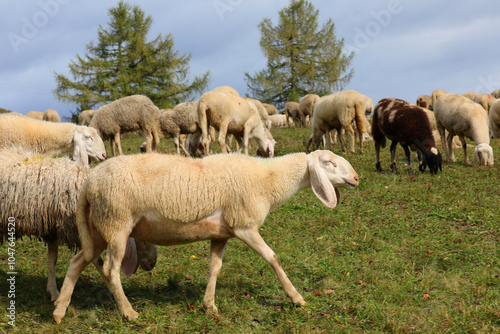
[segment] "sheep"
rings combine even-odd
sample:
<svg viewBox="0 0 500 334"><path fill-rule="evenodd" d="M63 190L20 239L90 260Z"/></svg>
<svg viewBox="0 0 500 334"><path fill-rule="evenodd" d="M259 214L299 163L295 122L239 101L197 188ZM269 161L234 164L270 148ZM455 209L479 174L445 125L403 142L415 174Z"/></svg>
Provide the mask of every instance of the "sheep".
<svg viewBox="0 0 500 334"><path fill-rule="evenodd" d="M122 98L103 106L96 110L89 126L96 129L103 140L109 139L112 152L112 156L115 156L115 142L117 146L119 154L123 156L120 140L120 134L139 130L146 136L146 152L154 151L159 143L157 127L160 115L159 110L148 97L141 95L133 95Z"/></svg>
<svg viewBox="0 0 500 334"><path fill-rule="evenodd" d="M329 133L330 129L336 129L341 144L342 152L345 152L341 130L344 129L350 135L350 152L354 154L354 132L352 122L355 121L360 139L366 131L366 119L365 110L366 96L353 90L339 92L320 98L315 104L311 124L312 134L307 144L306 150L312 144L314 150L322 141L322 136L326 136L328 143L328 147L331 151L331 141ZM363 153L363 140L360 140L360 152Z"/></svg>
<svg viewBox="0 0 500 334"><path fill-rule="evenodd" d="M496 99L491 105L488 118L492 136L494 138L500 138L500 99Z"/></svg>
<svg viewBox="0 0 500 334"><path fill-rule="evenodd" d="M264 108L265 108L268 113L269 116L276 115L278 114L278 112L277 108L273 105L265 103L263 103Z"/></svg>
<svg viewBox="0 0 500 334"><path fill-rule="evenodd" d="M466 93L461 94L465 97L473 101L474 101L474 99L478 94L479 93L471 92L464 92Z"/></svg>
<svg viewBox="0 0 500 334"><path fill-rule="evenodd" d="M488 94L478 94L474 97L473 101L477 103L483 107L487 112L489 112L492 102L496 100L495 99L492 95Z"/></svg>
<svg viewBox="0 0 500 334"><path fill-rule="evenodd" d="M432 110L432 97L429 95L422 94L424 95L419 95L416 101L416 105L420 107L426 108L430 110Z"/></svg>
<svg viewBox="0 0 500 334"><path fill-rule="evenodd" d="M52 302L56 300L59 294L57 288L55 267L57 260L59 245L66 245L72 250L80 248L80 242L75 222L75 213L79 191L90 170L67 158L51 158L20 149L10 148L0 151L0 242L24 236L35 237L44 240L48 247L48 272L47 291L50 295ZM146 270L151 270L156 260L156 246L140 246L141 252L139 256L142 268ZM10 216L15 219L15 233L9 233L8 221ZM124 269L130 267L125 263ZM136 268L135 263L131 269ZM131 274L130 270L126 274Z"/></svg>
<svg viewBox="0 0 500 334"><path fill-rule="evenodd" d="M313 112L313 108L319 97L317 94L308 94L304 96L299 100L299 113L301 124L302 127L306 127L306 118L308 115L310 120L311 119Z"/></svg>
<svg viewBox="0 0 500 334"><path fill-rule="evenodd" d="M90 123L92 119L95 112L95 110L84 110L79 114L78 119L80 125L90 125Z"/></svg>
<svg viewBox="0 0 500 334"><path fill-rule="evenodd" d="M106 157L106 151L102 140L95 129L84 126L80 126L70 123L55 123L35 119L14 113L0 115L0 148L10 147L13 146L26 149L37 153L55 156L59 154L72 154L74 160L76 160L86 165L90 163L89 157L102 162Z"/></svg>
<svg viewBox="0 0 500 334"><path fill-rule="evenodd" d="M305 301L292 284L282 268L276 255L262 238L258 231L269 212L303 189L311 187L315 195L329 208L334 208L340 201L339 187L354 189L359 183L358 175L347 160L328 151L317 151L307 154L297 153L269 159L263 159L237 154L217 154L199 160L176 155L144 154L117 157L97 166L90 174L83 186L77 208L77 225L82 243L82 250L71 261L53 315L56 322L60 323L65 315L76 281L85 267L107 249L103 270L109 288L114 296L121 314L128 320L135 320L139 315L132 308L123 291L117 265L122 256L125 240L130 236L146 242L165 246L190 243L203 240L210 240L209 279L202 303L209 313L214 313L218 311L214 301L216 281L222 265L223 252L228 240L236 236L266 260L275 271L287 295L298 306L305 306Z"/></svg>
<svg viewBox="0 0 500 334"><path fill-rule="evenodd" d="M432 110L434 110L434 106L437 100L440 96L448 94L449 93L441 89L437 89L433 91L431 96L432 104Z"/></svg>
<svg viewBox="0 0 500 334"><path fill-rule="evenodd" d="M271 121L270 121L268 112L260 101L256 99L245 97L245 98L248 102L253 103L261 118L268 131L271 127Z"/></svg>
<svg viewBox="0 0 500 334"><path fill-rule="evenodd" d="M219 86L211 90L214 92L218 92L223 93L229 95L233 95L240 96L240 95L237 90L229 86L223 85L225 86Z"/></svg>
<svg viewBox="0 0 500 334"><path fill-rule="evenodd" d="M465 97L457 94L449 94L440 97L435 103L434 110L436 125L440 134L443 147L448 161L456 162L453 152L452 142L455 135L459 136L464 152L464 164L469 164L467 153L467 146L465 136L471 139L476 143L474 164L488 165L493 165L493 151L490 145L490 139L488 125L488 116L485 110L481 106ZM445 130L448 131L448 138L445 137Z"/></svg>
<svg viewBox="0 0 500 334"><path fill-rule="evenodd" d="M160 128L160 138L162 137L167 138L174 137L174 143L176 146L177 154L180 154L180 149L182 149L186 155L190 156L192 154L186 148L184 144L180 139L180 135L183 134L187 135L197 133L201 134L201 129L199 125L198 110L197 111L198 101L193 101L176 105L173 109L166 109L162 112L159 120Z"/></svg>
<svg viewBox="0 0 500 334"><path fill-rule="evenodd" d="M290 101L285 104L284 111L285 116L286 115L287 119L287 123L290 128L291 121L290 123L290 119L291 120L297 125L301 124L301 122L299 110L299 104L298 102Z"/></svg>
<svg viewBox="0 0 500 334"><path fill-rule="evenodd" d="M491 94L491 95L497 99L500 98L500 89L496 89L492 91Z"/></svg>
<svg viewBox="0 0 500 334"><path fill-rule="evenodd" d="M56 110L52 109L47 109L43 114L43 120L51 122L61 122L61 119L59 115Z"/></svg>
<svg viewBox="0 0 500 334"><path fill-rule="evenodd" d="M271 135L267 132L258 112L254 104L239 96L226 94L219 92L210 91L201 96L198 103L198 114L200 125L202 132L202 142L208 155L210 144L207 131L210 125L220 132L218 140L223 153L228 153L226 145L226 134L234 134L240 145L244 147L245 154L248 154L248 144L251 137L257 140L259 147L258 154L268 157L274 155L274 142Z"/></svg>
<svg viewBox="0 0 500 334"><path fill-rule="evenodd" d="M31 111L27 113L26 116L36 119L43 120L43 117L44 113L39 111Z"/></svg>
<svg viewBox="0 0 500 334"><path fill-rule="evenodd" d="M379 101L375 107L372 125L372 135L375 143L376 159L376 167L377 171L382 171L380 160L380 148L386 146L386 138L392 141L390 148L391 154L391 169L397 171L395 155L397 143L400 143L404 150L410 169L411 167L410 149L419 151L419 161L422 156L419 170L423 172L428 165L431 174L437 174L438 170L442 170L442 158L440 153L436 147L429 118L425 109L417 106L411 106L408 102L398 99L386 98Z"/></svg>
<svg viewBox="0 0 500 334"><path fill-rule="evenodd" d="M270 115L269 118L273 127L280 128L286 127L287 126L287 122L286 115L282 114L279 114L275 115Z"/></svg>

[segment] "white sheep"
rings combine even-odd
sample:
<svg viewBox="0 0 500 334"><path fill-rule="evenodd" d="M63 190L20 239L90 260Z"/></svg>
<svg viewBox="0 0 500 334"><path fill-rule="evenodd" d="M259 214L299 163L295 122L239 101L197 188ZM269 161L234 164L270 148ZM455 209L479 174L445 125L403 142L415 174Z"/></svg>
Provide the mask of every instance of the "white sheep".
<svg viewBox="0 0 500 334"><path fill-rule="evenodd" d="M423 94L418 96L416 101L416 105L423 108L428 108L426 109L432 110L432 96Z"/></svg>
<svg viewBox="0 0 500 334"><path fill-rule="evenodd" d="M263 103L264 108L265 108L268 113L269 116L276 115L278 114L278 110L277 110L276 106L267 103Z"/></svg>
<svg viewBox="0 0 500 334"><path fill-rule="evenodd" d="M448 160L452 162L456 162L453 152L452 140L455 135L459 136L464 150L464 163L468 164L466 137L471 139L476 143L474 164L488 165L493 165L493 151L490 145L490 139L487 113L480 105L461 95L455 94L449 94L439 97L434 106L434 110L436 125L441 137L442 144ZM445 137L445 130L448 131L448 137Z"/></svg>
<svg viewBox="0 0 500 334"><path fill-rule="evenodd" d="M110 144L112 152L112 156L115 156L115 142L117 146L119 154L123 154L120 141L120 135L127 132L140 131L146 138L146 152L154 151L159 143L158 127L157 126L160 114L159 110L148 97L141 95L134 95L122 98L103 106L96 110L89 126L96 128L103 140L110 139Z"/></svg>
<svg viewBox="0 0 500 334"><path fill-rule="evenodd" d="M31 111L27 113L26 116L36 119L43 120L43 117L44 113L39 111Z"/></svg>
<svg viewBox="0 0 500 334"><path fill-rule="evenodd" d="M339 92L320 98L315 104L311 124L312 134L307 144L307 149L312 143L313 149L317 148L322 141L324 135L328 142L328 147L331 151L331 141L329 131L336 128L341 147L343 152L345 152L341 130L344 129L350 137L350 152L355 153L354 144L355 138L354 134L353 121L356 123L359 139L363 139L363 134L367 132L366 124L369 122L366 119L366 105L367 101L366 96L353 90ZM363 140L360 140L360 152L363 153Z"/></svg>
<svg viewBox="0 0 500 334"><path fill-rule="evenodd" d="M30 236L40 238L46 242L48 247L48 274L47 289L52 301L56 300L59 294L57 287L55 270L58 253L58 246L66 245L71 249L80 249L80 242L75 222L75 212L80 188L91 171L80 164L67 158L50 158L19 149L12 148L0 150L0 241L7 240L13 235L9 233L8 221L11 216L15 221L15 237ZM125 273L128 275L137 268L136 263L139 259L142 269L151 270L156 260L156 247L143 245L138 241L139 256L134 263L124 263L124 269L130 269Z"/></svg>
<svg viewBox="0 0 500 334"><path fill-rule="evenodd" d="M238 141L240 145L244 147L245 154L248 154L248 143L251 138L255 138L259 146L258 154L265 156L273 156L274 152L274 140L269 138L270 134L267 132L258 112L254 104L239 96L211 91L202 95L199 100L198 107L198 115L202 132L202 142L208 154L211 145L208 134L209 125L219 131L219 136L218 141L223 153L228 153L226 142L226 134L233 134Z"/></svg>
<svg viewBox="0 0 500 334"><path fill-rule="evenodd" d="M496 100L495 99L492 95L488 94L478 94L474 97L473 101L477 103L483 107L487 112L489 112L492 102Z"/></svg>
<svg viewBox="0 0 500 334"><path fill-rule="evenodd" d="M222 255L228 239L235 237L241 240L266 260L276 273L287 295L299 307L306 303L287 277L276 255L262 238L258 231L269 212L301 190L311 187L315 195L331 209L341 202L338 187L353 189L359 184L358 176L347 160L328 151L316 151L309 154L297 153L269 159L254 158L238 154L217 154L199 160L175 155L146 154L123 156L109 160L93 169L83 187L77 210L77 225L82 243L82 251L71 260L53 315L56 322L60 323L66 312L76 281L84 268L107 248L103 269L103 274L123 316L128 320L137 319L138 313L134 311L123 291L120 280L118 265L123 254L125 242L129 236L152 244L167 245L185 244L203 240L211 240L209 277L203 304L209 312L218 312L214 302L216 281L222 265Z"/></svg>
<svg viewBox="0 0 500 334"><path fill-rule="evenodd" d="M287 126L287 122L286 115L282 114L279 114L275 115L270 115L269 118L271 122L273 128L282 128Z"/></svg>
<svg viewBox="0 0 500 334"><path fill-rule="evenodd" d="M47 154L54 156L61 154L72 154L74 160L79 161L85 165L89 164L89 157L99 161L105 160L106 154L104 144L94 128L84 126L80 126L70 123L55 123L35 119L14 113L10 113L0 115L0 148L8 148L13 146L26 149L36 153Z"/></svg>
<svg viewBox="0 0 500 334"><path fill-rule="evenodd" d="M465 97L473 101L474 101L474 99L478 94L479 93L471 92L464 92L466 93L461 94Z"/></svg>
<svg viewBox="0 0 500 334"><path fill-rule="evenodd" d="M269 115L266 109L263 104L259 100L247 97L244 98L250 103L253 103L261 118L261 119L268 130L271 128L271 122L269 118Z"/></svg>
<svg viewBox="0 0 500 334"><path fill-rule="evenodd" d="M61 122L61 119L57 111L53 109L47 109L43 114L43 115L42 119L46 121L53 122Z"/></svg>
<svg viewBox="0 0 500 334"><path fill-rule="evenodd" d="M95 112L95 110L84 110L79 114L78 119L80 125L90 125L90 123L92 119Z"/></svg>
<svg viewBox="0 0 500 334"><path fill-rule="evenodd" d="M301 124L300 114L299 109L299 104L298 102L290 101L285 104L284 110L284 114L285 114L287 119L287 123L289 127L291 126L292 122L298 126Z"/></svg>
<svg viewBox="0 0 500 334"><path fill-rule="evenodd" d="M496 89L492 91L491 94L491 95L497 99L500 98L500 89Z"/></svg>
<svg viewBox="0 0 500 334"><path fill-rule="evenodd" d="M431 98L432 102L431 100L432 106L432 110L434 110L434 106L437 100L440 96L448 94L448 92L444 90L440 89L435 89L432 93Z"/></svg>
<svg viewBox="0 0 500 334"><path fill-rule="evenodd" d="M320 97L316 94L308 94L304 96L299 100L299 115L302 127L307 127L306 121L306 117L309 116L309 120L312 118L314 105Z"/></svg>
<svg viewBox="0 0 500 334"><path fill-rule="evenodd" d="M500 99L496 99L491 105L489 113L489 123L491 131L493 138L500 138Z"/></svg>

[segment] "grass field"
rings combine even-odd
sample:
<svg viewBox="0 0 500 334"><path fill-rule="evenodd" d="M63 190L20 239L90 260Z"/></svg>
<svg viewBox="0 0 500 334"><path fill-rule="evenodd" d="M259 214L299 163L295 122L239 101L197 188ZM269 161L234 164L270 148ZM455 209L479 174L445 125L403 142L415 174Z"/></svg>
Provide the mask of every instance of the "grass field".
<svg viewBox="0 0 500 334"><path fill-rule="evenodd" d="M235 238L228 243L216 291L216 302L220 313L215 316L205 313L201 305L208 274L208 242L172 247L160 247L157 267L151 272L140 271L128 278L121 276L125 292L140 317L132 323L122 320L111 294L95 269L89 265L76 285L69 313L58 326L52 319L53 306L45 290L47 277L47 250L42 241L25 238L16 242L16 311L15 328L8 324L7 246L3 245L0 250L3 266L0 270L0 332L15 333L87 333L91 332L166 333L500 333L500 183L498 158L494 167L464 166L462 149L456 150L457 164L444 163L443 172L433 175L408 170L404 165L404 151L398 146L399 173L376 173L373 142L366 142L364 153L345 154L360 176L360 185L354 190L341 189L342 203L332 210L323 206L310 189L299 193L269 215L261 230L262 236L278 256L290 279L308 303L305 307L295 307L285 295L270 265ZM277 142L276 156L304 150L310 129L272 129ZM57 269L58 287L62 285L68 262L73 254L61 246ZM142 139L132 135L123 138L124 153L137 153ZM165 140L159 149L165 153L174 153L172 140ZM389 171L389 148L382 150L382 167ZM500 151L500 141L494 140L491 145L498 157ZM469 159L473 162L473 149L469 149ZM337 145L333 152L341 154Z"/></svg>

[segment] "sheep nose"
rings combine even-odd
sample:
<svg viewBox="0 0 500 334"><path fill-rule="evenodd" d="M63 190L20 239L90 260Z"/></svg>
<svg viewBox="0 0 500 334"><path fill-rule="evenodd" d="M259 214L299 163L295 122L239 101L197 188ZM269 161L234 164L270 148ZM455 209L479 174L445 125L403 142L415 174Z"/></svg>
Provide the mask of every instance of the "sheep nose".
<svg viewBox="0 0 500 334"><path fill-rule="evenodd" d="M104 153L102 154L103 160L106 159L106 153Z"/></svg>
<svg viewBox="0 0 500 334"><path fill-rule="evenodd" d="M354 176L354 180L358 183L359 183L359 178L357 174Z"/></svg>

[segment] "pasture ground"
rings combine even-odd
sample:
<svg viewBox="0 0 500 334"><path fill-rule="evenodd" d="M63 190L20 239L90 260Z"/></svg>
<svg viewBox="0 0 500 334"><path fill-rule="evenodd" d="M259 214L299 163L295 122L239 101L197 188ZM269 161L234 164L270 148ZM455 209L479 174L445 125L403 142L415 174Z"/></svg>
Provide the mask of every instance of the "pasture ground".
<svg viewBox="0 0 500 334"><path fill-rule="evenodd" d="M9 326L6 309L9 304L8 291L7 245L0 246L0 333L89 333L93 332L164 333L499 333L500 326L500 140L493 140L492 145L496 156L495 167L464 166L462 149L456 150L457 163L443 163L443 172L436 175L418 172L415 156L413 173L405 168L403 149L398 147L399 173L389 172L389 148L382 149L382 165L388 172L376 173L373 142L366 142L363 153L344 154L359 174L361 184L354 190L341 189L342 203L333 209L328 209L308 190L299 193L269 215L261 230L262 236L278 256L288 276L307 302L306 307L296 308L285 295L277 278L269 265L240 241L233 239L228 243L216 291L216 303L220 313L215 316L205 313L201 306L208 275L209 242L172 247L160 247L157 267L151 272L140 271L129 278L121 277L125 292L140 317L132 323L122 320L111 294L93 266L85 270L77 283L68 314L59 326L51 319L54 308L45 290L47 278L47 248L41 241L25 238L16 242L15 327ZM310 129L272 129L277 142L276 156L304 150ZM69 260L74 254L61 246L57 269L58 287L62 285ZM142 139L134 135L126 135L122 141L125 154L137 153ZM162 141L160 152L174 153L172 139ZM469 148L469 159L473 162L473 149ZM334 152L340 154L339 146L334 146Z"/></svg>

